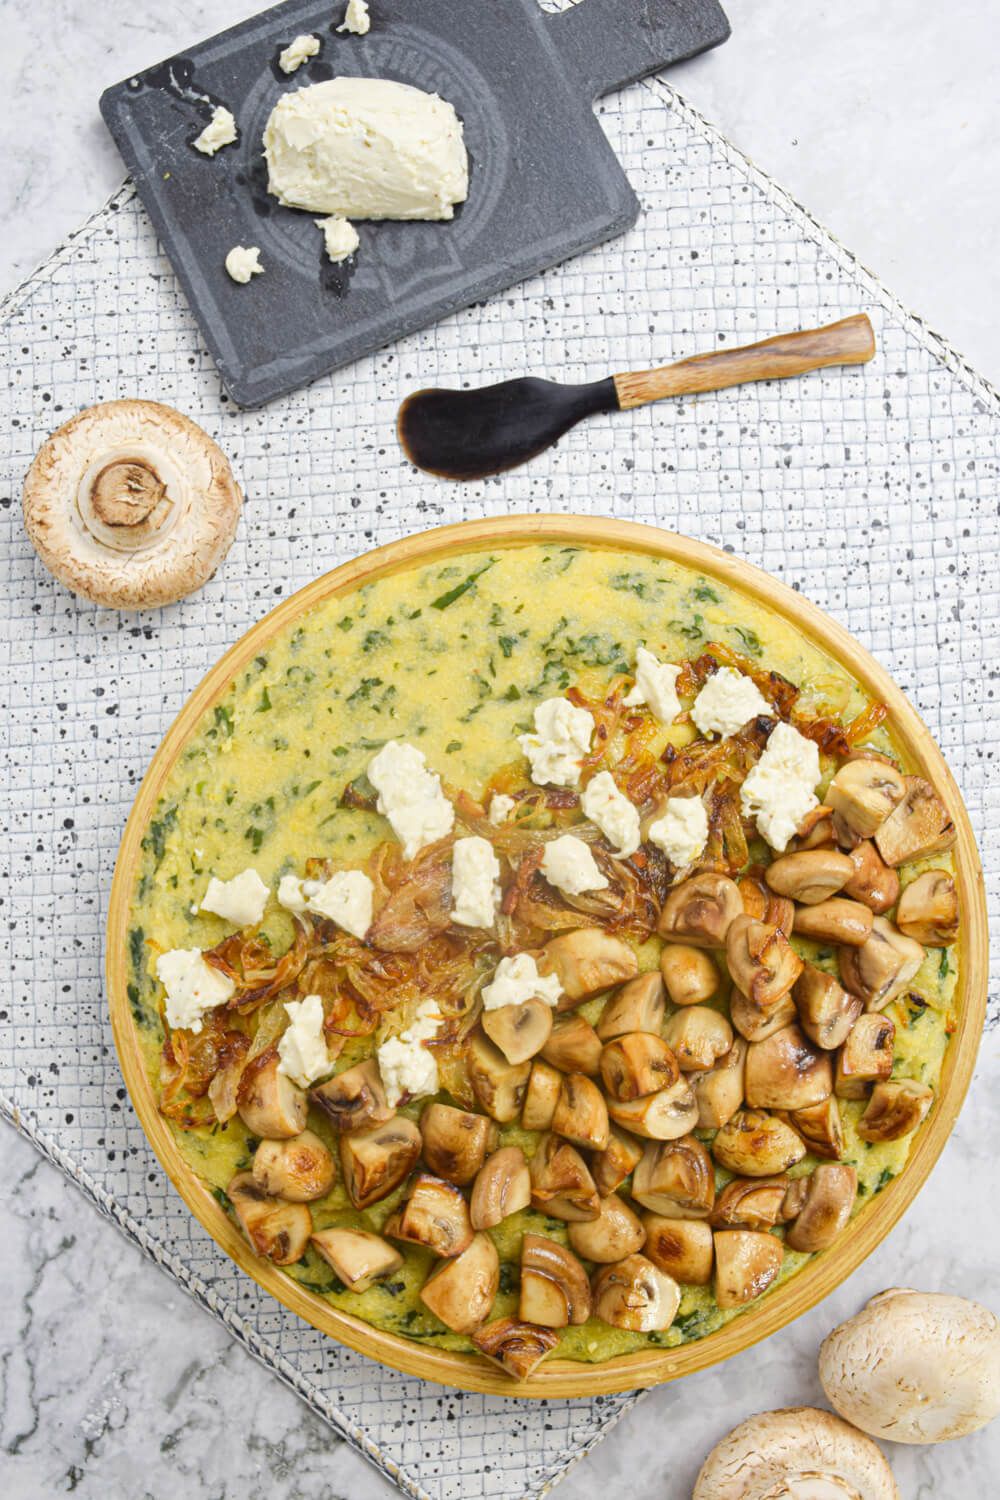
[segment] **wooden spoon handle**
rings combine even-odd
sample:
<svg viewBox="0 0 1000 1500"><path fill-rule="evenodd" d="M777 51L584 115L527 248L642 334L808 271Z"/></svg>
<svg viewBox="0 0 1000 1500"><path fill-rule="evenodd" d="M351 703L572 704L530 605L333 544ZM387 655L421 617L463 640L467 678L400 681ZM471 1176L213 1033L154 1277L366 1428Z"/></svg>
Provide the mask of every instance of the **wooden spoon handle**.
<svg viewBox="0 0 1000 1500"><path fill-rule="evenodd" d="M875 355L875 342L871 323L866 315L858 314L818 329L784 334L746 346L699 355L656 369L613 376L620 409L629 409L672 396L705 392L745 383L797 376L825 366L866 363Z"/></svg>

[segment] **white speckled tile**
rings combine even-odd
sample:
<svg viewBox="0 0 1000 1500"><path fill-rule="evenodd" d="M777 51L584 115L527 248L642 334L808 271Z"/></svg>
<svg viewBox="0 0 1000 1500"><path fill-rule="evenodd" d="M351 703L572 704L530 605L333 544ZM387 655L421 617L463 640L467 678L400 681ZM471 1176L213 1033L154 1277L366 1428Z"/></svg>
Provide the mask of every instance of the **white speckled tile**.
<svg viewBox="0 0 1000 1500"><path fill-rule="evenodd" d="M133 791L169 719L219 652L279 597L363 548L447 519L544 510L609 513L688 531L767 566L843 620L894 673L933 728L960 781L992 875L996 875L1000 805L993 762L999 721L994 684L1000 630L997 505L1000 404L995 394L661 83L647 83L605 106L604 122L644 202L644 217L631 235L408 340L263 412L237 413L221 399L215 374L141 209L126 189L7 304L0 334L6 428L2 612L11 642L0 667L11 708L3 727L9 753L10 897L0 1030L0 1100L8 1113L114 1219L322 1415L416 1496L507 1499L538 1492L607 1429L630 1398L540 1406L452 1395L390 1373L330 1343L258 1293L194 1224L151 1157L122 1092L100 990L100 934L110 870ZM42 436L80 404L134 393L170 400L198 418L234 458L248 490L245 518L229 559L203 593L161 613L123 618L72 601L40 568L24 538L15 509L19 480ZM529 468L481 485L447 488L402 464L391 430L396 404L416 384L481 380L561 362L569 379L658 363L686 352L831 320L864 307L874 317L880 355L866 371L828 371L796 384L759 386L591 422ZM95 1427L113 1424L119 1394L110 1390ZM677 1388L649 1399L674 1408Z"/></svg>

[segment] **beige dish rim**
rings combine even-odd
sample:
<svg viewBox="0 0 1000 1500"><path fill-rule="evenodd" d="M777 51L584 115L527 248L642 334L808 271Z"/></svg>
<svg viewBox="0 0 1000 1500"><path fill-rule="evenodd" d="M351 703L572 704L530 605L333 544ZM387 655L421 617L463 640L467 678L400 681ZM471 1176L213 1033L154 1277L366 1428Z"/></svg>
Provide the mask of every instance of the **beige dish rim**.
<svg viewBox="0 0 1000 1500"><path fill-rule="evenodd" d="M111 1022L124 1079L147 1138L178 1193L216 1242L260 1287L313 1326L351 1348L401 1372L462 1389L520 1398L584 1397L650 1386L696 1372L742 1351L788 1324L836 1288L880 1243L918 1193L943 1148L959 1112L972 1075L986 1011L988 937L982 869L968 816L955 782L928 729L891 678L845 630L799 594L752 565L702 542L641 524L575 516L540 515L462 522L404 538L349 561L304 587L259 621L228 650L191 694L157 750L137 794L120 846L109 902L106 965ZM179 1152L167 1122L159 1114L127 998L126 943L130 903L145 830L164 783L195 725L267 640L318 603L386 575L456 553L547 542L620 549L669 559L721 580L776 612L841 663L868 692L890 708L894 733L915 766L939 788L956 826L955 867L963 916L956 1028L946 1053L938 1097L901 1174L857 1215L850 1233L729 1324L702 1339L671 1349L651 1349L593 1364L553 1358L526 1382L515 1383L483 1357L432 1348L374 1327L331 1306L252 1253L235 1225Z"/></svg>

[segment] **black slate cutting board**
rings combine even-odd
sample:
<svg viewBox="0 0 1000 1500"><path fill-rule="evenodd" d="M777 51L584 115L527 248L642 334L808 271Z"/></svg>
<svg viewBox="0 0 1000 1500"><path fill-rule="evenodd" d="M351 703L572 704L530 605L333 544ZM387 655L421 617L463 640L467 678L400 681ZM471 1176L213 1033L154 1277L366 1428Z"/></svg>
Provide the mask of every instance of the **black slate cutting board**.
<svg viewBox="0 0 1000 1500"><path fill-rule="evenodd" d="M372 30L363 38L337 31L345 0L290 0L104 92L100 106L200 324L227 391L240 406L257 406L627 229L638 216L639 204L594 114L592 103L601 94L725 40L729 26L716 0L586 0L557 14L542 11L536 0L371 0ZM267 192L261 138L267 117L281 93L341 74L385 77L438 93L453 104L463 122L471 169L469 199L447 223L357 223L361 247L353 261L331 265L312 215L282 208ZM218 102L233 110L241 133L238 142L208 159L191 146ZM230 281L222 262L236 243L259 246L266 272L243 287ZM277 67L278 52L304 31L322 39L321 53L288 78Z"/></svg>

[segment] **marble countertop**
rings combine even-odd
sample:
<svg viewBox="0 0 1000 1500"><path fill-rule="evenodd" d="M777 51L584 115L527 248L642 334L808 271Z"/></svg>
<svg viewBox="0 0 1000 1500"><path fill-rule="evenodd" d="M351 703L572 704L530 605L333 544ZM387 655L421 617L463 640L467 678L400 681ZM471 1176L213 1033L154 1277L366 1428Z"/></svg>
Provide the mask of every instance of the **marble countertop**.
<svg viewBox="0 0 1000 1500"><path fill-rule="evenodd" d="M394 1493L381 1478L103 1219L66 1180L11 1131L1 1130L0 1157L9 1208L0 1247L0 1488L7 1500L35 1500L70 1492L80 1497L272 1500L374 1500ZM991 379L1000 381L1000 264L991 250L1000 236L1000 108L985 59L995 18L992 0L955 0L946 8L912 5L909 0L823 0L806 9L796 0L729 0L735 36L725 48L673 71L676 85ZM976 1296L1000 1311L999 1207L982 1189L994 1171L1000 1051L994 1034L984 1041L970 1097L948 1148L907 1217L842 1289L795 1325L725 1366L650 1394L559 1488L561 1500L621 1491L624 1470L634 1500L685 1500L704 1453L733 1424L761 1407L822 1401L815 1356L824 1333L879 1288L900 1283ZM1 291L15 284L117 185L123 171L95 110L99 88L248 13L248 0L186 0L145 14L121 0L5 0L1 79L7 106L0 121ZM894 1449L890 1455L904 1497L963 1499L985 1494L1000 1465L999 1424L971 1439L930 1449Z"/></svg>

